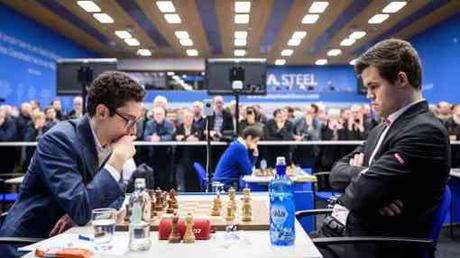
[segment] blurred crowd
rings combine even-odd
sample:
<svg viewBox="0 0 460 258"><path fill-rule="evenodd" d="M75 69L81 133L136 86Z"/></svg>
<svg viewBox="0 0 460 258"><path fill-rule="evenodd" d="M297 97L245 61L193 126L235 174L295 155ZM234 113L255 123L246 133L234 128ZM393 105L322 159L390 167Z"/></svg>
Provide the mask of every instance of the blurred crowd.
<svg viewBox="0 0 460 258"><path fill-rule="evenodd" d="M209 119L209 137L215 141L230 141L234 139L238 132L242 132L247 126L257 126L264 130L264 140L273 141L322 141L365 140L369 131L379 122L378 118L374 117L368 104L356 105L340 109L329 108L321 104L308 104L302 108L289 106L276 108L271 112L266 112L261 105L239 105L238 124L236 120L236 102L226 104L222 96L215 96L206 111L203 101L194 101L190 106L181 108L168 108L168 100L162 96L158 96L153 101L152 108L144 109L144 119L139 120L137 126L137 139L143 141L157 142L166 141L199 141L206 140L207 136L205 113L212 114ZM22 103L20 107L5 105L0 106L0 142L19 141L37 141L41 136L60 121L77 118L83 116L83 100L78 96L73 99L73 109L69 112L62 112L60 99L56 98L47 107L41 107L39 102L35 100ZM289 161L305 167L311 167L317 171L329 169L338 158L352 150L355 146L323 146L319 147L290 145L278 146L262 153L262 157L267 160L270 166L278 154L288 157ZM436 105L431 106L432 111L445 125L451 136L451 140L457 140L460 136L460 105L456 105L446 102L441 102ZM9 147L0 147L0 173L11 172L18 163L21 156L17 148ZM171 153L170 148L166 147L161 148L157 147L155 153L147 151L140 151L137 158L139 162L147 162L153 159L165 160ZM34 151L34 147L28 147L22 155L25 168ZM218 152L214 158L218 160ZM458 154L453 153L455 159Z"/></svg>

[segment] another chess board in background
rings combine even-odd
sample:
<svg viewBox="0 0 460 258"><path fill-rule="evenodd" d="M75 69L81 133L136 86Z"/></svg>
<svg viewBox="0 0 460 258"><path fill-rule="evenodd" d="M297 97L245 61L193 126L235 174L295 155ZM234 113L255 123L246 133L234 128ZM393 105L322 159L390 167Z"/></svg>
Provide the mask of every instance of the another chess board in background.
<svg viewBox="0 0 460 258"><path fill-rule="evenodd" d="M208 218L211 223L211 228L216 231L223 231L229 223L225 219L225 209L227 201L225 197L222 201L223 206L220 216L211 216L211 213L213 204L213 200L178 200L178 209L174 211L179 215L180 218L185 218L186 213L191 213L194 218ZM242 201L237 199L239 216L237 216L236 223L238 225L238 229L243 230L269 230L269 214L267 202L263 200L256 200L252 199L251 202L252 216L252 220L248 222L241 221L241 209ZM161 219L165 217L169 217L173 214L167 214L164 209L151 219L151 230L157 231ZM128 231L129 222L123 221L118 221L116 225L116 231Z"/></svg>

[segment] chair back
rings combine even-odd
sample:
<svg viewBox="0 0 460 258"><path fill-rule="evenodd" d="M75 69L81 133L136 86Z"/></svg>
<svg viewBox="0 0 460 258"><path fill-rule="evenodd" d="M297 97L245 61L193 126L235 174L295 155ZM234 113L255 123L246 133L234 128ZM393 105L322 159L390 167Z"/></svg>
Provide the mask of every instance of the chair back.
<svg viewBox="0 0 460 258"><path fill-rule="evenodd" d="M206 188L207 180L208 182L206 175L206 171L202 165L198 162L194 162L193 165L193 166L198 177L198 178L200 185L201 190L204 191Z"/></svg>
<svg viewBox="0 0 460 258"><path fill-rule="evenodd" d="M432 227L429 233L429 234L428 238L432 240L436 243L438 239L441 229L449 210L451 199L451 193L450 189L448 185L445 186L444 196L442 202L435 212L432 224Z"/></svg>

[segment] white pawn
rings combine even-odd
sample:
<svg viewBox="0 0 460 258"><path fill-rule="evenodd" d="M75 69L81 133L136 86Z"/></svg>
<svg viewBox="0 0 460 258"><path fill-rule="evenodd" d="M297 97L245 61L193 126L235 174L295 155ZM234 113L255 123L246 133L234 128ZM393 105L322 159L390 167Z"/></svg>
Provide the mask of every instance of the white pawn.
<svg viewBox="0 0 460 258"><path fill-rule="evenodd" d="M185 232L183 238L183 242L186 243L194 243L196 238L193 232L193 218L191 214L189 212L185 218L185 225L186 227Z"/></svg>

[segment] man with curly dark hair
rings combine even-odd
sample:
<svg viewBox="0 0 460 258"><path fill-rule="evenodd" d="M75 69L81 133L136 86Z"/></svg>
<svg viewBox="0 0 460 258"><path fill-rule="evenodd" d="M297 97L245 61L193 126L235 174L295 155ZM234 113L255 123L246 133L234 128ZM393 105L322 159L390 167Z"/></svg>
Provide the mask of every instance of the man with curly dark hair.
<svg viewBox="0 0 460 258"><path fill-rule="evenodd" d="M89 89L88 98L88 113L80 118L59 123L41 137L20 189L17 201L11 208L0 231L0 236L46 238L51 235L62 231L71 221L79 225L84 225L90 221L92 209L106 207L120 208L124 197L124 187L122 183L122 169L125 162L135 154L134 141L136 133L136 123L142 116L142 103L145 93L144 89L135 81L126 74L121 72L105 72L95 79ZM4 254L5 246L0 246L0 253Z"/></svg>

